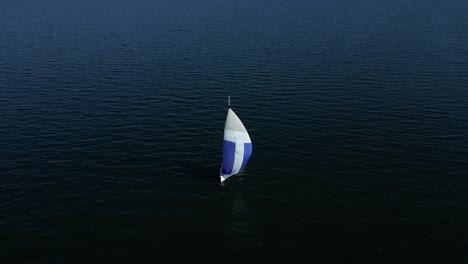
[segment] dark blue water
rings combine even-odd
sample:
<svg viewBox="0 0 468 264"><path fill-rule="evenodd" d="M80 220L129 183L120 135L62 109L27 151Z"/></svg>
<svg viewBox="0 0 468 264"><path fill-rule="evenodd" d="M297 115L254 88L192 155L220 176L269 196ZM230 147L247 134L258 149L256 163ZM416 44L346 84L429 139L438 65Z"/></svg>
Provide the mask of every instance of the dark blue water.
<svg viewBox="0 0 468 264"><path fill-rule="evenodd" d="M180 263L210 261L229 263L252 263L277 261L331 263L356 261L374 263L468 263L468 2L460 0L318 1L217 0L135 1L102 0L68 1L4 1L0 3L0 263L78 263L126 261L130 263ZM246 170L222 186L218 183L227 95L231 95L232 106L249 131L255 149Z"/></svg>

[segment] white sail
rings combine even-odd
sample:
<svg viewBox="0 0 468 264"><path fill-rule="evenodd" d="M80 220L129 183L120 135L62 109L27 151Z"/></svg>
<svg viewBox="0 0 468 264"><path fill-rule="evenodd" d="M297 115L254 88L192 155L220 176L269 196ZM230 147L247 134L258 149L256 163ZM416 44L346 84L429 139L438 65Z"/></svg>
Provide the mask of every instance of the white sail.
<svg viewBox="0 0 468 264"><path fill-rule="evenodd" d="M229 107L224 130L223 155L223 160L221 168L220 177L222 182L231 176L240 172L246 165L252 153L252 143L245 127L235 113Z"/></svg>

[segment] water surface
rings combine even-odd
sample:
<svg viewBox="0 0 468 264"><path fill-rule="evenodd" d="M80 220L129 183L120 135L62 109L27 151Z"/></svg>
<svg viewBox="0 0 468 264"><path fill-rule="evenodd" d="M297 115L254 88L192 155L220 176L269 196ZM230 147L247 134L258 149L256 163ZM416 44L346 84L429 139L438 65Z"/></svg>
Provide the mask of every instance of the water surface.
<svg viewBox="0 0 468 264"><path fill-rule="evenodd" d="M114 0L48 1L5 1L0 4L0 244L4 263L87 263L91 261L164 262L211 261L245 263L273 261L344 262L355 260L384 263L468 263L468 161L466 157L468 129L468 3L460 0L444 1L400 0L382 1L358 0L274 1L187 1ZM254 152L246 170L221 186L218 181L227 95L238 116L242 119L254 143Z"/></svg>

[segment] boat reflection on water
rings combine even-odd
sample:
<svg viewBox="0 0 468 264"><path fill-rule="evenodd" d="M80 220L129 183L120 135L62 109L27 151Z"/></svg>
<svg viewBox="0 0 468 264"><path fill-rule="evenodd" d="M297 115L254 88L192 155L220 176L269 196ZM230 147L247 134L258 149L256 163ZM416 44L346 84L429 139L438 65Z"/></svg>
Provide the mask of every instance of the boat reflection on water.
<svg viewBox="0 0 468 264"><path fill-rule="evenodd" d="M254 234L250 219L251 219L249 212L248 201L243 194L243 188L240 186L232 183L228 184L222 183L223 187L221 191L223 199L222 205L224 209L223 213L224 219L224 232L223 243L225 247L230 249L234 252L240 253L244 251L246 246L255 239L250 239Z"/></svg>

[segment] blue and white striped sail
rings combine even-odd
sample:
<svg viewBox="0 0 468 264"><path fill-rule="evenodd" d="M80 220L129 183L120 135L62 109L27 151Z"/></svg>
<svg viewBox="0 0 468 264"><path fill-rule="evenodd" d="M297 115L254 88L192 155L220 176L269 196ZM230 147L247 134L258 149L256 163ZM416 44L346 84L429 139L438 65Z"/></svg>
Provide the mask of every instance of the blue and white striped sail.
<svg viewBox="0 0 468 264"><path fill-rule="evenodd" d="M246 165L252 153L252 144L248 132L236 114L229 108L226 120L224 132L223 154L223 158L220 175L221 181L222 182L231 176L240 172Z"/></svg>

